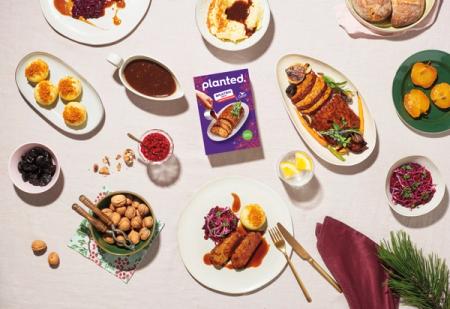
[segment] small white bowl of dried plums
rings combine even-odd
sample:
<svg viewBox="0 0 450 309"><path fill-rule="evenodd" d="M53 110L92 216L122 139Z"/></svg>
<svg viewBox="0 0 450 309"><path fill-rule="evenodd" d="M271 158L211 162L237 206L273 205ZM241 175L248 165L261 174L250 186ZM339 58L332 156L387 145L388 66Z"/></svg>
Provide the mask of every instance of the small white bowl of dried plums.
<svg viewBox="0 0 450 309"><path fill-rule="evenodd" d="M8 169L10 178L16 187L27 193L36 194L45 192L52 188L59 178L60 170L60 165L54 151L42 144L38 143L28 143L22 145L15 150L10 157Z"/></svg>

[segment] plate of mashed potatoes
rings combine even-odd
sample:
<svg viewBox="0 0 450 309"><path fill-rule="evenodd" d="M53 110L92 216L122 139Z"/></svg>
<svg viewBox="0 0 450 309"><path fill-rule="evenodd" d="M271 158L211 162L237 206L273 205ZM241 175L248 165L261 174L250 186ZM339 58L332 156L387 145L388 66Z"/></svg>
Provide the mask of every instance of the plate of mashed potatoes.
<svg viewBox="0 0 450 309"><path fill-rule="evenodd" d="M196 19L198 28L201 34L206 41L217 48L232 51L245 49L254 45L263 37L267 30L270 22L270 8L267 0L198 0L196 7Z"/></svg>
<svg viewBox="0 0 450 309"><path fill-rule="evenodd" d="M101 100L98 94L91 84L83 77L62 60L50 54L43 52L33 52L22 58L17 67L15 77L18 88L23 97L32 108L44 119L59 130L72 134L80 135L88 133L95 129L102 121L104 117L104 108Z"/></svg>

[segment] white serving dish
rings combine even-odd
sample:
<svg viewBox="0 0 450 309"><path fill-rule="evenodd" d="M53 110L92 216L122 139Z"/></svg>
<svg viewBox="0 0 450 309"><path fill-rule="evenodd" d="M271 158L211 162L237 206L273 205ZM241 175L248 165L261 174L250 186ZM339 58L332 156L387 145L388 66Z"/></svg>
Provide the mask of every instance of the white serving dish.
<svg viewBox="0 0 450 309"><path fill-rule="evenodd" d="M121 81L125 88L136 95L146 99L158 101L168 101L178 99L184 96L184 92L183 91L180 83L173 71L169 69L166 65L159 61L153 58L143 55L139 55L131 56L125 59L116 54L112 53L107 56L107 61L113 65L117 68L119 77ZM133 88L127 81L124 75L124 70L127 65L132 61L141 59L148 60L157 64L161 66L171 73L173 79L174 79L176 87L175 91L171 95L165 96L149 96L141 93Z"/></svg>
<svg viewBox="0 0 450 309"><path fill-rule="evenodd" d="M264 236L269 246L269 250L259 267L246 269L239 271L226 268L219 270L211 265L206 265L203 260L203 255L215 247L211 240L205 240L202 228L204 221L204 217L215 205L225 206L230 205L232 198L231 193L239 194L242 206L251 203L258 203L264 208L267 218L268 227L273 227L278 222L282 223L291 234L293 234L292 222L288 206L272 188L253 179L235 176L215 180L203 186L193 197L182 213L178 223L178 242L179 252L186 268L193 277L203 285L216 291L231 294L244 294L258 289L266 285L276 278L286 266L286 261L283 255L276 249L267 231ZM289 256L292 249L288 249Z"/></svg>
<svg viewBox="0 0 450 309"><path fill-rule="evenodd" d="M43 14L47 21L54 30L66 37L77 42L90 45L103 45L116 42L130 34L139 24L146 14L152 0L137 0L126 1L126 7L119 10L118 15L122 22L119 26L113 24L114 8L107 8L103 17L96 19L89 19L95 26L68 16L63 15L54 7L53 0L40 0L41 9Z"/></svg>
<svg viewBox="0 0 450 309"><path fill-rule="evenodd" d="M48 53L42 52L32 52L21 59L16 69L15 76L17 86L20 92L32 109L42 116L46 120L63 131L71 134L80 135L87 134L96 128L102 121L104 117L104 108L101 100L98 94L92 85L80 74L62 60ZM34 97L34 86L29 83L25 76L25 68L28 62L39 57L48 64L50 72L49 80L57 86L60 79L68 75L73 76L80 80L83 88L80 102L86 107L87 113L87 120L84 126L78 127L70 127L65 124L62 114L65 104L59 97L56 104L49 107L44 107L38 104Z"/></svg>
<svg viewBox="0 0 450 309"><path fill-rule="evenodd" d="M337 82L343 81L347 81L346 88L350 90L355 94L352 105L350 103L350 107L358 116L358 106L356 94L357 90L356 86L343 74L331 66L319 60L306 56L295 54L289 54L282 57L278 62L276 68L277 79L284 100L284 105L293 125L307 146L321 159L331 164L339 166L351 166L356 165L364 161L370 156L376 145L377 137L375 122L363 98L363 94L359 93L363 100L364 126L364 138L367 143L368 149L359 154L349 153L349 155L345 155L345 161L342 161L335 157L329 150L318 143L303 126L298 117L296 108L292 103L286 93L285 90L289 84L285 71L286 68L296 63L309 63L312 69L317 73L323 73L332 78Z"/></svg>
<svg viewBox="0 0 450 309"><path fill-rule="evenodd" d="M234 51L246 49L256 44L264 35L266 33L270 23L270 8L268 0L260 0L264 8L262 23L260 29L256 31L253 35L246 39L237 43L226 41L221 40L212 34L210 32L206 24L207 20L208 10L211 0L198 0L196 5L195 12L195 16L198 29L205 40L210 44L220 49Z"/></svg>
<svg viewBox="0 0 450 309"><path fill-rule="evenodd" d="M403 216L412 217L420 216L426 214L430 212L434 209L439 206L443 199L445 192L446 186L439 170L434 164L431 160L423 156L413 155L401 159L394 163L389 170L386 177L385 186L386 197L390 207L397 213ZM392 200L392 196L390 192L390 179L394 169L408 162L412 162L417 163L423 166L430 172L436 191L431 200L427 204L421 205L413 209L408 208L394 203Z"/></svg>

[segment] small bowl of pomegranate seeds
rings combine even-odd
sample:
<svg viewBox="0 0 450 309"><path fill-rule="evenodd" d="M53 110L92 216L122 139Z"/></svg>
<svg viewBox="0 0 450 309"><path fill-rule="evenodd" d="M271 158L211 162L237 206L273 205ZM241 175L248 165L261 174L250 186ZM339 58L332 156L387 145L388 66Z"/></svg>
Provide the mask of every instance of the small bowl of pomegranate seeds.
<svg viewBox="0 0 450 309"><path fill-rule="evenodd" d="M165 162L172 156L173 152L174 145L171 138L165 131L157 129L153 129L144 133L141 137L142 142L138 147L138 151L140 155L142 160L146 163L153 164L161 164Z"/></svg>

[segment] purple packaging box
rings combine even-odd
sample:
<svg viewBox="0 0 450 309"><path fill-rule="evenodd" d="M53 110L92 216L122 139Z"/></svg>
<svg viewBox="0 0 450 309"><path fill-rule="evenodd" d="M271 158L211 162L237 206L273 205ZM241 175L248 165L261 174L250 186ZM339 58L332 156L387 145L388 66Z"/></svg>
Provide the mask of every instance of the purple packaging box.
<svg viewBox="0 0 450 309"><path fill-rule="evenodd" d="M205 151L207 155L260 147L260 141L255 112L255 108L251 84L248 71L247 69L226 72L194 77L194 81ZM226 132L222 135L215 133L211 130L215 124L225 129L220 128L221 132ZM210 106L220 120L222 115L225 120L217 121L212 117ZM228 120L233 117L239 117L236 115L242 115L237 122ZM222 114L226 109L228 112Z"/></svg>

